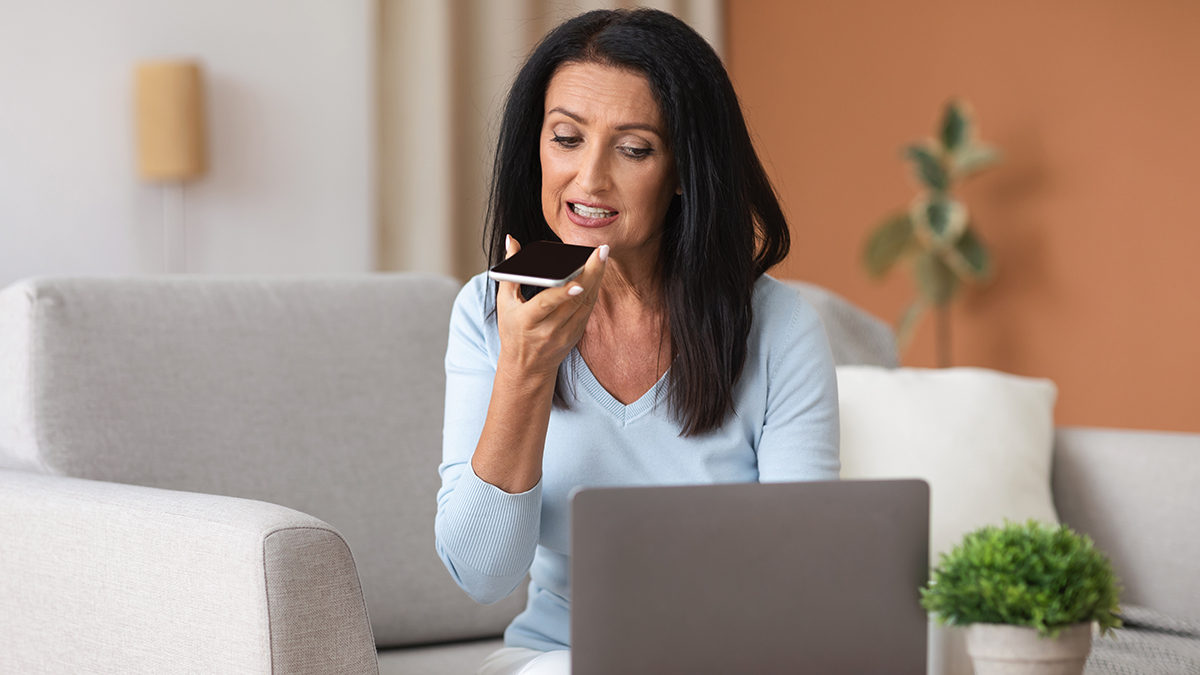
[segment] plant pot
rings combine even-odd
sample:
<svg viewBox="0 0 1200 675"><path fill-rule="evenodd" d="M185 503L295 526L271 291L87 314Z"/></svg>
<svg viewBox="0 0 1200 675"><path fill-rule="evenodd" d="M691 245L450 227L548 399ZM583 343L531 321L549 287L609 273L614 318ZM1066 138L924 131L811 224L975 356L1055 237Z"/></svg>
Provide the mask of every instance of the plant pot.
<svg viewBox="0 0 1200 675"><path fill-rule="evenodd" d="M972 624L967 630L967 650L973 661L976 675L1082 675L1091 648L1092 628L1090 623L1081 623L1063 630L1056 639L1040 638L1035 628L1000 624Z"/></svg>

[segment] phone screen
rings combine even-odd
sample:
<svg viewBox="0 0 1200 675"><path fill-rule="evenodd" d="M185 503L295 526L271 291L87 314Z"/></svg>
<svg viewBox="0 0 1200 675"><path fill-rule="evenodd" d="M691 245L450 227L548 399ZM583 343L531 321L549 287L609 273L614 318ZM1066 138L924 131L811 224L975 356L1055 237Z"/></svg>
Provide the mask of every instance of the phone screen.
<svg viewBox="0 0 1200 675"><path fill-rule="evenodd" d="M534 241L526 245L516 254L491 268L493 278L498 278L542 286L561 285L576 275L585 264L594 249L593 247L572 245L549 241Z"/></svg>

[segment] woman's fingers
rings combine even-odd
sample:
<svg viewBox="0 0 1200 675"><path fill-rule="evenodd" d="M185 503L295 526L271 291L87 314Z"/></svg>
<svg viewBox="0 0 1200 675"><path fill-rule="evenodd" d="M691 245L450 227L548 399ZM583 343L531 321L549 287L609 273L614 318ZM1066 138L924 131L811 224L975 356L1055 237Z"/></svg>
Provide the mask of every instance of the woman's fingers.
<svg viewBox="0 0 1200 675"><path fill-rule="evenodd" d="M520 283L500 281L499 308L502 313L514 311L521 316L517 323L523 324L528 328L549 320L552 325L561 325L581 308L590 308L596 302L607 259L608 245L603 245L592 252L579 276L561 287L544 288L529 300L524 299L520 292ZM522 247L509 235L506 239L506 259L516 254Z"/></svg>
<svg viewBox="0 0 1200 675"><path fill-rule="evenodd" d="M500 281L501 288L497 298L497 307L502 350L522 368L548 372L558 367L561 361L579 339L597 299L607 257L608 246L603 246L590 255L580 275L563 286L543 289L527 301L520 296L520 284ZM512 239L506 242L506 253L509 258L521 249L518 242Z"/></svg>
<svg viewBox="0 0 1200 675"><path fill-rule="evenodd" d="M498 304L503 305L514 304L522 304L524 301L520 294L520 285L514 282L500 281L499 284ZM520 251L521 247L519 243L510 235L506 235L506 260Z"/></svg>
<svg viewBox="0 0 1200 675"><path fill-rule="evenodd" d="M608 245L602 245L593 252L589 258L582 273L566 286L566 293L571 302L559 306L556 310L556 314L561 314L560 319L565 321L568 317L582 308L590 309L595 303L597 299L606 264L608 249Z"/></svg>
<svg viewBox="0 0 1200 675"><path fill-rule="evenodd" d="M604 271L608 261L608 244L603 244L588 258L588 262L581 275L587 277L581 284L587 292L582 294L583 304L590 306L596 304L596 298L600 298L600 280L604 278Z"/></svg>

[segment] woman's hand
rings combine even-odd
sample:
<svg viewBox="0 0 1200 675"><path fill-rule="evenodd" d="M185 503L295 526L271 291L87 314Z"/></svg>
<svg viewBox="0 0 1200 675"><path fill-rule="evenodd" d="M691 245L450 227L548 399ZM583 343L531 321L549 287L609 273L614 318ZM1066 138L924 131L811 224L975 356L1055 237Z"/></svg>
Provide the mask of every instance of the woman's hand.
<svg viewBox="0 0 1200 675"><path fill-rule="evenodd" d="M558 366L580 339L597 299L609 248L603 245L589 257L584 270L577 278L563 287L546 289L527 301L522 299L518 283L501 282L497 299L497 312L501 349L486 420L472 460L472 469L480 479L509 493L521 493L532 489L541 479L543 454ZM520 245L510 237L507 241L506 259L520 250Z"/></svg>
<svg viewBox="0 0 1200 675"><path fill-rule="evenodd" d="M562 287L545 289L527 301L521 296L519 283L500 281L497 300L498 329L501 343L499 367L527 377L554 379L561 363L581 338L597 299L607 260L608 246L604 245L595 250L587 261L583 273ZM521 248L519 243L509 235L506 239L506 259L516 254Z"/></svg>

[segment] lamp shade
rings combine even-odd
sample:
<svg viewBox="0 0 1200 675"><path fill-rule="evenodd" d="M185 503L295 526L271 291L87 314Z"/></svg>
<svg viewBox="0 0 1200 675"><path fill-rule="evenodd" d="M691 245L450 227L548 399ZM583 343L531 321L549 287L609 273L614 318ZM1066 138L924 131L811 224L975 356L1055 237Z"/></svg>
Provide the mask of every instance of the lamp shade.
<svg viewBox="0 0 1200 675"><path fill-rule="evenodd" d="M186 181L202 176L206 168L203 78L199 64L189 61L143 62L136 67L136 119L138 143L139 171L143 178L152 181Z"/></svg>

